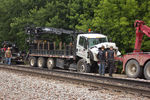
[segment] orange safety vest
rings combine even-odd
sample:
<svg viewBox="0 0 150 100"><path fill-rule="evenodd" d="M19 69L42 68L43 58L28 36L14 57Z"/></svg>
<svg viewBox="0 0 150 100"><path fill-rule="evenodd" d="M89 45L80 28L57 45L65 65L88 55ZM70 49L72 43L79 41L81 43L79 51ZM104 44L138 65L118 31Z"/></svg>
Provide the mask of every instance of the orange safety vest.
<svg viewBox="0 0 150 100"><path fill-rule="evenodd" d="M11 57L11 51L10 50L6 50L5 55L8 59L9 58Z"/></svg>

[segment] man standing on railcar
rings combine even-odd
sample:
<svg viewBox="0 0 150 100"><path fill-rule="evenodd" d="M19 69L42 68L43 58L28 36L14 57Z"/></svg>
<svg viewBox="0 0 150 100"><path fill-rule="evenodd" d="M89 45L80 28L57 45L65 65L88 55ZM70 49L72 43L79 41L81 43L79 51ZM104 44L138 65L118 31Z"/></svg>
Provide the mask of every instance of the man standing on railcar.
<svg viewBox="0 0 150 100"><path fill-rule="evenodd" d="M112 77L112 74L114 70L114 66L115 68L114 63L115 63L114 58L116 56L115 51L114 52L112 45L108 51L107 49L106 56L106 57L108 61L107 60L109 71L109 76Z"/></svg>
<svg viewBox="0 0 150 100"><path fill-rule="evenodd" d="M99 63L98 61L99 71L100 76L101 75L105 75L105 58L106 60L105 54L106 56L105 51L105 47L103 45L99 50L98 55Z"/></svg>

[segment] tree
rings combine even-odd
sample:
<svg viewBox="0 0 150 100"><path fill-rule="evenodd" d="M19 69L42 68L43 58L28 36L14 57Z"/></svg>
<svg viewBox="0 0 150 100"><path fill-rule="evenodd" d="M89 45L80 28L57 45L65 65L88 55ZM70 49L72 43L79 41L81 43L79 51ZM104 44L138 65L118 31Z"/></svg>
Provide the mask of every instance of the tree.
<svg viewBox="0 0 150 100"><path fill-rule="evenodd" d="M95 8L94 18L92 22L93 23L93 27L98 31L99 29L101 32L109 37L111 37L113 41L117 44L119 48L121 48L122 53L126 53L124 52L133 50L133 46L135 37L134 27L133 26L134 20L135 20L137 15L138 15L137 11L138 5L137 7L137 2L134 0L101 0L99 5L98 6L96 10Z"/></svg>

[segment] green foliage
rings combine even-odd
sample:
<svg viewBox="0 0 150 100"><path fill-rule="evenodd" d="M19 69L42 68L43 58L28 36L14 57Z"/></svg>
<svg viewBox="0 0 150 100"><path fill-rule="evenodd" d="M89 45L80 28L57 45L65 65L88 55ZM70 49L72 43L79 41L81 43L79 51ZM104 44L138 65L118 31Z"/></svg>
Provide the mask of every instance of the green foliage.
<svg viewBox="0 0 150 100"><path fill-rule="evenodd" d="M95 9L95 15L93 21L93 26L97 29L95 30L99 30L104 34L105 34L109 37L111 37L114 42L116 42L123 54L124 53L127 51L131 51L133 48L134 43L135 35L133 24L135 19L136 19L137 13L137 2L134 0L110 0L101 0L99 5L97 9Z"/></svg>
<svg viewBox="0 0 150 100"><path fill-rule="evenodd" d="M61 28L70 29L74 30L75 29L81 30L85 32L90 28L95 32L99 32L106 35L110 38L112 38L113 42L115 42L119 48L119 49L123 54L127 52L132 52L132 51L134 47L135 38L135 34L134 21L137 20L141 20L145 21L146 25L150 26L150 19L149 21L150 15L150 1L148 0L0 0L0 42L7 40L12 41L16 43L20 46L21 49L26 49L25 42L24 42L27 36L25 34L25 28L28 26L41 26ZM145 36L144 36L143 40L142 49L143 51L147 51L150 49L149 44L150 46L149 38ZM60 38L53 36L49 36L52 40L56 37L56 41L62 40Z"/></svg>

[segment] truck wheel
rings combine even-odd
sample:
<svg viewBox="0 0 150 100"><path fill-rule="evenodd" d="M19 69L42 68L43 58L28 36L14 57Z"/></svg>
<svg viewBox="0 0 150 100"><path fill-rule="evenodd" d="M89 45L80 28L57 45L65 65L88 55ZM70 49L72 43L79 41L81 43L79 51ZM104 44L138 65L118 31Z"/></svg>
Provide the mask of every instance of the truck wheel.
<svg viewBox="0 0 150 100"><path fill-rule="evenodd" d="M84 60L85 59L82 59L78 61L77 66L77 71L80 72L86 72L86 73L90 72L90 68L86 63Z"/></svg>
<svg viewBox="0 0 150 100"><path fill-rule="evenodd" d="M29 60L30 66L33 67L37 66L37 61L36 57L30 57Z"/></svg>
<svg viewBox="0 0 150 100"><path fill-rule="evenodd" d="M38 60L38 66L39 68L43 68L45 65L45 59L43 57L39 57Z"/></svg>
<svg viewBox="0 0 150 100"><path fill-rule="evenodd" d="M144 75L146 79L150 80L150 61L146 63L144 70Z"/></svg>
<svg viewBox="0 0 150 100"><path fill-rule="evenodd" d="M52 69L54 68L55 64L53 59L52 58L48 58L47 61L47 68L51 70Z"/></svg>
<svg viewBox="0 0 150 100"><path fill-rule="evenodd" d="M135 78L140 77L142 73L142 69L139 64L136 60L132 60L128 61L126 65L126 70L125 68L126 72L126 75L131 78Z"/></svg>

